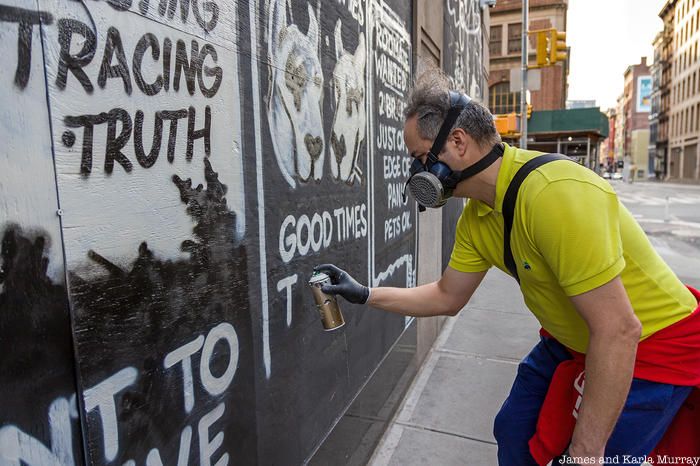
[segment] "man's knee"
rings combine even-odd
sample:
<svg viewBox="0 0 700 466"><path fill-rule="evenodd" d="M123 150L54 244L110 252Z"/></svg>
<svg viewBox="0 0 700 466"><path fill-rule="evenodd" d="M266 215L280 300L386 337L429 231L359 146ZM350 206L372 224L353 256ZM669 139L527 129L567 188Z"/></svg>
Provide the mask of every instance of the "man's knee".
<svg viewBox="0 0 700 466"><path fill-rule="evenodd" d="M509 400L506 400L497 414L494 420L493 434L499 446L504 444L508 437L509 424L512 426L512 416Z"/></svg>

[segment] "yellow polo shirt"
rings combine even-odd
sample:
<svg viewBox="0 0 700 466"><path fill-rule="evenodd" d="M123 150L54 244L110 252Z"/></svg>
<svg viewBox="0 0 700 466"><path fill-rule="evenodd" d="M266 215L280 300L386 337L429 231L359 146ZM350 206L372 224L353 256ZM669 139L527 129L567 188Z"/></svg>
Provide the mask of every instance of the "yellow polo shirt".
<svg viewBox="0 0 700 466"><path fill-rule="evenodd" d="M643 326L642 339L688 316L698 306L695 298L656 252L638 223L620 202L610 184L583 166L567 161L554 161L538 168L528 176L519 191L511 236L511 245L525 302L544 328L567 347L584 354L587 350L589 335L585 322L575 309L569 297L584 293L600 286L620 275L635 312ZM458 222L454 247L449 266L461 272L483 272L494 265L508 274L503 259L504 224L502 214L502 203L507 188L514 175L525 162L542 153L522 150L506 145L497 181L494 210L481 201L469 199Z"/></svg>

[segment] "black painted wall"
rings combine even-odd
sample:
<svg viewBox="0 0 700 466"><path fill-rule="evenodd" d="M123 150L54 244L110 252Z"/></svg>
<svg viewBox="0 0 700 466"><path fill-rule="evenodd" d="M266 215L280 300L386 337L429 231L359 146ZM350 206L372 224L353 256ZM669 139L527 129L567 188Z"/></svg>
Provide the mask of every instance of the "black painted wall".
<svg viewBox="0 0 700 466"><path fill-rule="evenodd" d="M414 286L417 267L416 204L402 202L400 193L410 160L403 146L401 112L413 75L412 2L404 0L251 0L247 1L123 0L67 2L0 0L0 48L6 61L0 72L3 107L13 110L0 116L0 368L0 463L41 465L70 464L299 464L308 459L403 330L405 318L341 301L346 326L324 333L306 283L315 264L333 261L370 285Z"/></svg>

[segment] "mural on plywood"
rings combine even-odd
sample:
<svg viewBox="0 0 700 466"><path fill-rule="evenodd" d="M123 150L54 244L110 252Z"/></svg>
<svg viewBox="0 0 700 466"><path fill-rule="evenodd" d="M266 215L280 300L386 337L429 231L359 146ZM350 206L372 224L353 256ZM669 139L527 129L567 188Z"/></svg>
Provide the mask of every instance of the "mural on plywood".
<svg viewBox="0 0 700 466"><path fill-rule="evenodd" d="M262 444L274 440L281 448L261 452L262 463L303 462L338 416L338 406L346 406L355 392L403 329L404 318L341 302L347 325L336 332L324 333L307 283L315 264L334 262L365 283L371 283L375 251L371 220L372 211L377 210L383 234L387 188L383 185L384 147L377 147L371 136L375 132L370 114L384 111L373 92L371 61L380 58L387 81L394 72L393 62L387 62L382 47L370 45L369 38L379 34L380 23L371 16L375 10L392 16L394 29L405 39L411 26L398 18L411 18L410 3L357 0L330 2L299 0L262 0L250 4L251 40L267 53L253 72L253 88L259 85L257 104L267 115L256 119L254 132L261 135L257 153L261 262L262 357L265 370L265 390L259 403L285 401L285 415L263 409L258 419ZM383 238L376 248L378 260L397 264L380 278L389 283L413 285L415 272L414 220L406 222L404 232L397 231L388 247ZM405 86L394 90L395 101L405 96L410 72L410 40L401 44L404 61L400 73ZM301 423L293 435L275 435L283 429L287 418ZM400 111L381 101L394 114L394 141L401 123ZM400 207L410 213L413 203ZM411 259L400 259L410 253ZM306 396L312 390L317 396Z"/></svg>
<svg viewBox="0 0 700 466"><path fill-rule="evenodd" d="M89 463L114 465L301 463L308 458L405 327L403 317L341 302L347 325L336 332L324 332L306 283L315 264L332 261L370 285L413 286L416 280L417 214L413 200L404 203L401 193L411 160L403 145L402 110L412 77L411 2L400 0L355 0L145 1L37 2L43 10L27 9L23 0L0 0L0 49L16 63L0 69L4 103L17 111L0 125L0 203L2 251L0 268L0 334L22 336L3 355L2 389L13 401L0 409L0 463L81 464L84 452Z"/></svg>
<svg viewBox="0 0 700 466"><path fill-rule="evenodd" d="M372 171L371 194L373 198L373 208L370 222L373 227L371 246L371 285L415 286L416 278L416 238L417 212L414 200L404 202L402 194L412 160L406 149L403 137L403 111L412 78L412 58L410 28L403 19L410 17L410 9L402 2L377 1L372 3L370 15L373 21L369 47L373 54L368 80L374 106L369 124L372 160Z"/></svg>
<svg viewBox="0 0 700 466"><path fill-rule="evenodd" d="M287 12L289 5L288 1L269 1L266 10L269 14L267 33L269 76L269 89L267 113L271 138L277 162L286 182L292 187L296 187L296 181L306 182L312 180L319 181L323 178L324 146L322 110L323 86L324 82L320 56L320 33L317 15L309 4L307 29L304 34L292 20L292 16Z"/></svg>
<svg viewBox="0 0 700 466"><path fill-rule="evenodd" d="M330 143L332 154L330 164L333 178L352 184L356 181L361 182L363 174L359 159L366 133L366 108L365 99L366 77L365 71L367 55L364 32L360 33L356 49L352 52L345 50L342 37L342 24L339 18L336 24L334 34L336 64L332 74L332 87L335 109L331 130Z"/></svg>
<svg viewBox="0 0 700 466"><path fill-rule="evenodd" d="M0 464L82 464L84 443L89 464L147 465L252 463L256 462L255 387L246 252L239 98L236 4L227 2L38 2L46 11L24 10L13 4L0 5L3 56L17 56L17 70L2 68L1 80L12 92L3 93L4 103L13 104L19 114L0 125L6 148L0 157L2 199L2 258L0 274L0 342L13 345L3 353L2 393L12 401L0 407ZM73 343L64 280L63 251L72 313ZM79 412L86 423L78 430ZM64 229L58 230L57 210Z"/></svg>
<svg viewBox="0 0 700 466"><path fill-rule="evenodd" d="M17 0L3 0L0 4L0 53L5 63L0 69L0 86L4 111L0 120L0 253L0 434L0 465L36 464L53 465L82 464L81 433L76 398L76 386L70 318L66 288L52 154L42 52L41 28L55 27L56 19L51 13L26 7L28 2Z"/></svg>

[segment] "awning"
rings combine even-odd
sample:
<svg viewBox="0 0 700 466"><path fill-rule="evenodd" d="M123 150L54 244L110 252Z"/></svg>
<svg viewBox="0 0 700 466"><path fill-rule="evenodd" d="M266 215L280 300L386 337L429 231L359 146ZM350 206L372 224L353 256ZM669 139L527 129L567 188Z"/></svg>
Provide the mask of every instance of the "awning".
<svg viewBox="0 0 700 466"><path fill-rule="evenodd" d="M547 134L566 134L583 133L591 135L596 135L602 139L606 138L609 133L609 125L607 116L601 112L599 107L588 108L544 111L533 111L531 117L528 121L528 135Z"/></svg>

